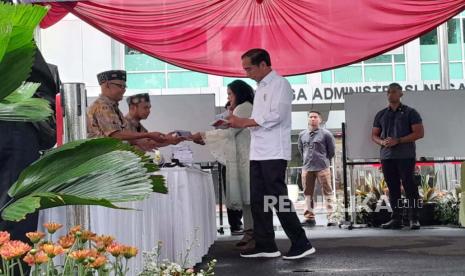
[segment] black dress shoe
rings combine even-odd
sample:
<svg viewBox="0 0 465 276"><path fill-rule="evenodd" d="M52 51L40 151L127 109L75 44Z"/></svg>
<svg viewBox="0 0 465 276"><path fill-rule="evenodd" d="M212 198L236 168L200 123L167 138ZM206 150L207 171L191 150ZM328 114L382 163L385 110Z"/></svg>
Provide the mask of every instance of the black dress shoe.
<svg viewBox="0 0 465 276"><path fill-rule="evenodd" d="M316 221L313 219L305 219L301 221L301 225L303 226L310 227L314 227L316 225Z"/></svg>
<svg viewBox="0 0 465 276"><path fill-rule="evenodd" d="M385 229L400 229L402 228L402 224L401 220L397 219L392 219L386 223L381 225L382 228Z"/></svg>
<svg viewBox="0 0 465 276"><path fill-rule="evenodd" d="M412 220L410 220L410 229L412 230L416 230L420 229L420 224L418 220L416 219Z"/></svg>

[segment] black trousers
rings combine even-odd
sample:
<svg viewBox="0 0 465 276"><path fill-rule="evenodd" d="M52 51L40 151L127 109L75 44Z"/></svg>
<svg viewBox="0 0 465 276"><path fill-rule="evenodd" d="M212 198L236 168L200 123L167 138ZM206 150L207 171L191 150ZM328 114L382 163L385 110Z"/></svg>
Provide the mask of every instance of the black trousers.
<svg viewBox="0 0 465 276"><path fill-rule="evenodd" d="M274 207L277 215L286 234L294 245L302 245L309 242L302 227L293 207L292 203L288 198L288 193L285 181L285 176L287 164L287 160L266 160L262 161L250 161L251 202L251 207L254 226L254 238L256 242L256 249L262 249L277 250L273 225L273 214L272 207Z"/></svg>
<svg viewBox="0 0 465 276"><path fill-rule="evenodd" d="M402 214L402 208L406 206L409 210L409 219L417 219L417 210L420 204L418 187L414 180L415 159L411 159L389 159L381 160L383 172L389 191L389 199L391 207L393 211L392 218L395 219L400 219ZM402 202L401 197L401 184L403 186L407 200L407 202Z"/></svg>
<svg viewBox="0 0 465 276"><path fill-rule="evenodd" d="M12 122L0 121L0 207L3 207L10 199L7 193L9 189L19 176L22 170L39 158L39 146L38 142L37 131L31 124L27 123ZM11 240L20 240L24 242L30 242L25 235L28 232L32 232L37 230L38 218L38 212L27 216L25 220L18 222L3 221L0 217L0 231L8 231L11 235ZM29 267L24 265L25 273L29 272Z"/></svg>

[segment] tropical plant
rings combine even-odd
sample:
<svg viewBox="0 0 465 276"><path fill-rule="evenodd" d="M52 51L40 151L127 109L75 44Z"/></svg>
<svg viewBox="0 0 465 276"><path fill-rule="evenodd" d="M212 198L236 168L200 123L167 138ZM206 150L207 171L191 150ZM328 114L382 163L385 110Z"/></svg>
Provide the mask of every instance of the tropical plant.
<svg viewBox="0 0 465 276"><path fill-rule="evenodd" d="M16 5L0 3L0 108L0 120L7 121L39 121L44 120L50 116L52 112L47 101L42 99L32 97L40 84L24 83L31 71L33 63L36 47L33 41L33 33L35 28L45 15L47 11L45 7L33 5Z"/></svg>
<svg viewBox="0 0 465 276"><path fill-rule="evenodd" d="M2 218L6 220L17 221L24 219L27 214L35 212L36 210L66 205L99 205L114 208L119 208L112 203L130 201L143 200L153 192L166 193L167 189L162 176L150 174L158 169L151 159L142 152L127 144L112 138L97 138L71 142L50 151L23 171L8 192L11 199L7 206L3 206Z"/></svg>
<svg viewBox="0 0 465 276"><path fill-rule="evenodd" d="M377 226L376 225L380 224L380 218L377 217L382 216L381 221L388 216L383 213L386 212L386 206L389 192L386 183L384 179L379 179L375 177L370 173L368 173L364 180L364 184L359 185L356 191L357 199L356 198L358 207L356 215L356 222L366 224ZM379 207L384 206L383 209Z"/></svg>
<svg viewBox="0 0 465 276"><path fill-rule="evenodd" d="M425 175L421 175L421 186L419 190L421 198L423 201L423 203L428 203L435 202L438 197L438 194L436 190L436 186L435 184L436 180L436 176L435 174L433 184L431 187L429 183L431 178L429 174Z"/></svg>

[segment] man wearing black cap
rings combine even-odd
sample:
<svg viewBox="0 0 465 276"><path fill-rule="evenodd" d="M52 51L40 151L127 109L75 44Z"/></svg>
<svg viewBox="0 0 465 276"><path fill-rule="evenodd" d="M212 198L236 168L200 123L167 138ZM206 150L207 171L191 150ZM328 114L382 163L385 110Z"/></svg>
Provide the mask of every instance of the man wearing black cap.
<svg viewBox="0 0 465 276"><path fill-rule="evenodd" d="M143 94L138 94L127 97L126 100L128 104L129 110L128 114L124 117L127 123L127 130L135 132L144 133L148 133L148 130L142 125L140 121L146 119L150 114L151 105L150 102L150 97L148 93L141 93ZM134 141L135 145L143 150L145 144L150 142L150 146L151 145L157 148L165 146L170 145L169 143L163 143L150 141L146 141L147 139L138 140Z"/></svg>
<svg viewBox="0 0 465 276"><path fill-rule="evenodd" d="M150 150L157 147L158 143L177 144L184 139L179 137L175 137L157 132L151 132L141 133L128 129L128 124L118 107L118 102L121 101L126 90L126 72L122 70L112 70L99 73L97 76L101 89L101 93L92 105L88 108L87 115L87 130L89 138L98 137L111 137L128 141L132 144L136 145L145 150Z"/></svg>

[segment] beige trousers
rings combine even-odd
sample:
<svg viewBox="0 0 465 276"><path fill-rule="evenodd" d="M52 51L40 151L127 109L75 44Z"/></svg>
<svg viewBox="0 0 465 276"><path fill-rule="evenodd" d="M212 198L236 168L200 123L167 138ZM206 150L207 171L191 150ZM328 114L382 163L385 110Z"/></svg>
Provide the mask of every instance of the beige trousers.
<svg viewBox="0 0 465 276"><path fill-rule="evenodd" d="M303 216L307 219L314 219L315 215L313 210L314 208L314 193L316 180L317 178L322 188L326 203L327 217L328 215L328 219L333 211L333 197L332 182L331 178L330 167L320 171L302 171L302 183L304 191L305 198L306 204L306 209Z"/></svg>

